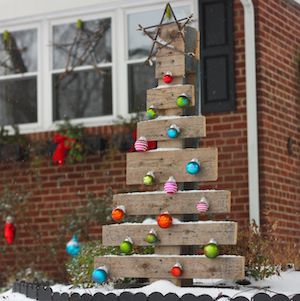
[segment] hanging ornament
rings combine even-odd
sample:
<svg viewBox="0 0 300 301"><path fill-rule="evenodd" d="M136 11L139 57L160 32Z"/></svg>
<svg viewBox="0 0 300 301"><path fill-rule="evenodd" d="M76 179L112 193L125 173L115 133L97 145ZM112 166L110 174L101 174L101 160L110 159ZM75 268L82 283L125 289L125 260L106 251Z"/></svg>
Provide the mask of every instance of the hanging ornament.
<svg viewBox="0 0 300 301"><path fill-rule="evenodd" d="M172 276L176 277L180 277L181 276L183 272L183 268L181 264L180 263L176 263L172 268L170 272L171 272Z"/></svg>
<svg viewBox="0 0 300 301"><path fill-rule="evenodd" d="M143 183L146 185L153 185L155 181L155 176L153 172L154 171L150 171L144 176L143 181Z"/></svg>
<svg viewBox="0 0 300 301"><path fill-rule="evenodd" d="M180 129L177 125L173 124L167 129L167 136L172 139L173 139L178 137L180 133Z"/></svg>
<svg viewBox="0 0 300 301"><path fill-rule="evenodd" d="M186 167L186 171L190 174L194 175L200 172L200 164L198 160L198 159L193 158L189 163L187 163Z"/></svg>
<svg viewBox="0 0 300 301"><path fill-rule="evenodd" d="M70 255L75 257L76 256L79 254L81 248L79 243L77 235L73 235L72 239L67 243L66 248L66 252Z"/></svg>
<svg viewBox="0 0 300 301"><path fill-rule="evenodd" d="M176 105L181 108L184 108L188 106L190 102L190 100L188 96L184 93L180 95L179 95L176 100Z"/></svg>
<svg viewBox="0 0 300 301"><path fill-rule="evenodd" d="M132 253L133 249L133 242L131 238L129 237L127 237L120 245L120 249L121 253L125 254L129 254Z"/></svg>
<svg viewBox="0 0 300 301"><path fill-rule="evenodd" d="M212 239L211 239L208 244L207 243L204 247L204 255L207 257L212 259L217 257L219 253L219 249L216 240Z"/></svg>
<svg viewBox="0 0 300 301"><path fill-rule="evenodd" d="M155 119L157 117L157 113L155 108L154 106L150 106L147 110L146 113L146 117L149 119Z"/></svg>
<svg viewBox="0 0 300 301"><path fill-rule="evenodd" d="M112 210L112 212L111 216L113 220L117 222L121 221L124 217L126 210L125 212L125 207L123 205L119 205L121 206L118 206Z"/></svg>
<svg viewBox="0 0 300 301"><path fill-rule="evenodd" d="M164 83L169 84L173 81L173 76L171 72L168 71L164 73L163 78Z"/></svg>
<svg viewBox="0 0 300 301"><path fill-rule="evenodd" d="M147 151L148 147L148 143L146 138L142 136L135 142L134 146L135 150L139 152L143 152Z"/></svg>
<svg viewBox="0 0 300 301"><path fill-rule="evenodd" d="M4 237L8 244L13 244L15 237L16 228L15 227L13 223L13 218L10 216L9 215L6 219L6 221L4 227Z"/></svg>
<svg viewBox="0 0 300 301"><path fill-rule="evenodd" d="M102 284L107 281L108 275L108 270L106 266L102 266L100 267L99 267L93 271L92 276L93 281L99 284Z"/></svg>
<svg viewBox="0 0 300 301"><path fill-rule="evenodd" d="M153 229L151 229L147 235L145 239L145 241L151 244L155 244L154 243L158 242L158 239L156 231Z"/></svg>
<svg viewBox="0 0 300 301"><path fill-rule="evenodd" d="M169 228L172 224L173 220L171 215L167 212L165 212L161 214L157 217L157 223L159 227L164 228Z"/></svg>
<svg viewBox="0 0 300 301"><path fill-rule="evenodd" d="M206 198L204 197L202 197L200 201L196 204L196 208L198 212L203 213L207 212L207 211L209 208L209 204Z"/></svg>
<svg viewBox="0 0 300 301"><path fill-rule="evenodd" d="M63 165L65 160L67 156L68 150L70 150L76 141L76 140L62 135L60 134L55 134L53 140L55 144L57 144L56 148L53 154L52 159L53 163L56 164Z"/></svg>
<svg viewBox="0 0 300 301"><path fill-rule="evenodd" d="M171 178L170 176L168 180L164 185L164 191L168 194L173 194L177 192L178 191L178 187L175 179L172 175Z"/></svg>

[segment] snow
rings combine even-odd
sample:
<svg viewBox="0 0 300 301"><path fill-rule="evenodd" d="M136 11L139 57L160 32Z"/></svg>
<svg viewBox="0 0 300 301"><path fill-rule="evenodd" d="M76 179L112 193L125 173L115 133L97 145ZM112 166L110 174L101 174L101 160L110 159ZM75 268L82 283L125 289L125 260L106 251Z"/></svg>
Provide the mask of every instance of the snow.
<svg viewBox="0 0 300 301"><path fill-rule="evenodd" d="M177 194L181 194L188 193L186 194L193 193L203 193L218 192L222 192L225 190L220 190L208 189L206 190L187 190L183 191L179 190L177 193ZM163 191L151 191L147 192L131 192L120 194L118 195L143 195L160 194L167 194Z"/></svg>
<svg viewBox="0 0 300 301"><path fill-rule="evenodd" d="M231 297L243 296L249 299L258 293L263 292L272 295L281 293L290 297L300 293L299 283L300 283L300 271L288 270L290 271L282 272L280 276L273 276L265 280L259 281L253 281L251 285L245 286L234 286L234 288L222 288L208 287L221 282L214 280L204 280L198 279L197 284L205 285L205 287L183 287L185 288L178 287L166 280L160 280L142 288L130 289L118 289L114 290L112 286L106 285L88 289L76 288L72 288L72 286L66 286L58 284L52 286L52 291L61 293L66 292L70 294L75 292L80 294L87 293L92 295L98 292L105 294L112 293L119 295L123 292L130 292L134 294L141 292L147 295L149 295L154 292L159 292L164 295L170 293L174 293L181 297L183 294L192 294L198 296L203 294L207 294L214 298L221 295L225 295ZM26 301L33 300L26 298L23 294L14 293L10 290L0 295L0 300Z"/></svg>
<svg viewBox="0 0 300 301"><path fill-rule="evenodd" d="M201 221L195 221L183 222L176 218L173 218L173 224L180 224L185 225L189 224L190 225L207 224L211 225L212 224L231 224L234 222L230 221L217 221L213 220ZM151 218L146 218L142 223L132 222L126 222L122 223L122 225L133 226L143 225L148 224L157 224L156 220ZM109 227L119 227L120 225L121 224L111 224L113 225L109 225Z"/></svg>

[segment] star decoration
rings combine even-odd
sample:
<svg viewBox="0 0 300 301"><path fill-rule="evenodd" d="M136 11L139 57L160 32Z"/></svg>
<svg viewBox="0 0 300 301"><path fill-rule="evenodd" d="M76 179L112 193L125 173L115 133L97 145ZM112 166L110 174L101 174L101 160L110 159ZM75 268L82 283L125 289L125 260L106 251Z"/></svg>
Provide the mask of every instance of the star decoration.
<svg viewBox="0 0 300 301"><path fill-rule="evenodd" d="M171 44L176 40L179 34L184 41L184 36L183 32L186 25L190 23L192 20L193 15L192 14L188 17L180 19L177 19L171 6L168 2L167 4L159 24L151 26L145 27L139 24L138 30L141 31L153 41L151 49L148 57L145 62L152 66L153 64L152 58L154 57L154 53L155 47L162 48L168 48L180 53L187 55L194 56L194 53L186 53L178 49ZM163 26L169 25L171 24L176 24L178 30L177 34L173 35L167 40L162 39L160 36ZM173 17L173 21L169 21L165 23L164 22L165 19L171 20ZM149 30L153 30L154 28L154 32Z"/></svg>

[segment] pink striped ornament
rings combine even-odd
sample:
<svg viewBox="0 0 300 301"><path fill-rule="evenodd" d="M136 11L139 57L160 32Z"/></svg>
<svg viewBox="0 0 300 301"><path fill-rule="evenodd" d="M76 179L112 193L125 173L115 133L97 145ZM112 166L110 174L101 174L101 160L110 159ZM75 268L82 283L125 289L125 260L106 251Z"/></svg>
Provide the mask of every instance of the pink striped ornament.
<svg viewBox="0 0 300 301"><path fill-rule="evenodd" d="M148 143L146 138L142 136L135 142L134 146L136 151L141 152L143 152L147 151L148 147Z"/></svg>
<svg viewBox="0 0 300 301"><path fill-rule="evenodd" d="M207 212L208 208L209 210L209 205L207 199L204 197L202 197L200 201L196 204L196 208L198 212L203 213Z"/></svg>
<svg viewBox="0 0 300 301"><path fill-rule="evenodd" d="M168 194L173 194L177 192L178 191L178 187L176 182L174 178L174 177L170 176L172 177L169 177L168 181L164 184L164 191Z"/></svg>

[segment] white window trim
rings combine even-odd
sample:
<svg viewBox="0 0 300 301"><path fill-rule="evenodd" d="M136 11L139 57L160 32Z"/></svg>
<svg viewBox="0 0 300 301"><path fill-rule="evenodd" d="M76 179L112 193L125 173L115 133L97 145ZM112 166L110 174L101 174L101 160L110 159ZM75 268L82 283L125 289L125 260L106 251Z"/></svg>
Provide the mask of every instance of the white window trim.
<svg viewBox="0 0 300 301"><path fill-rule="evenodd" d="M72 22L81 19L84 21L103 18L111 18L112 46L112 63L107 64L112 66L112 96L113 114L111 115L88 118L72 119L72 123L76 124L81 123L86 127L109 125L113 124L120 115L126 118L130 118L133 114L128 114L128 88L127 67L128 63L139 62L143 62L145 59L128 60L127 55L127 19L128 15L132 13L141 12L164 8L167 2L163 0L117 0L90 6L43 14L26 17L0 22L0 32L7 30L12 31L33 28L37 28L38 50L37 87L38 122L33 124L23 124L19 125L21 133L31 133L49 131L55 130L57 122L52 122L52 73L59 70L52 70L52 50L51 46L52 36L52 26ZM185 5L190 5L195 21L191 26L198 27L198 5L196 0L173 0L171 4L174 7ZM88 70L88 65L75 68L78 70ZM101 67L106 64L100 64Z"/></svg>

